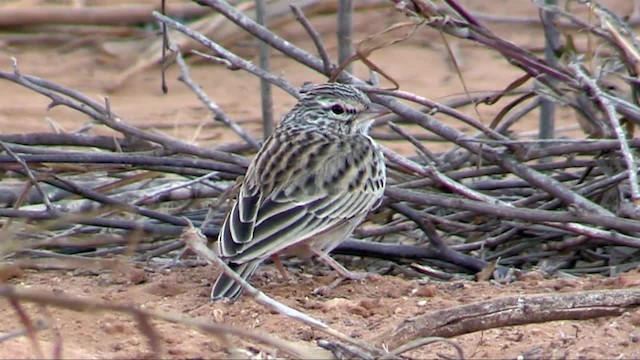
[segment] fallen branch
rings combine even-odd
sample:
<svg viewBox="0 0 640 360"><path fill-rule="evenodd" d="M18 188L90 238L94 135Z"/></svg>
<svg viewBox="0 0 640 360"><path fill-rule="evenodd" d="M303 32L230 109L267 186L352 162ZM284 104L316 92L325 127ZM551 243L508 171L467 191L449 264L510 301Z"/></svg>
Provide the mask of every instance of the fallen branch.
<svg viewBox="0 0 640 360"><path fill-rule="evenodd" d="M377 342L390 348L394 348L419 338L432 336L447 337L452 337L479 331L502 327L562 320L582 320L608 316L618 316L630 309L640 306L640 289L630 289L628 290L614 290L575 292L560 294L514 296L480 302L442 310L425 315L408 319L392 330L378 337Z"/></svg>

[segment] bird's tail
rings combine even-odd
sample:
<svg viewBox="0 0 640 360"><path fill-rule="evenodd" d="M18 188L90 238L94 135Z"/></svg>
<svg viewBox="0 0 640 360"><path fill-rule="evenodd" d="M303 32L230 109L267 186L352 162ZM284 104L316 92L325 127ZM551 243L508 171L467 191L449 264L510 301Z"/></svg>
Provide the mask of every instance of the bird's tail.
<svg viewBox="0 0 640 360"><path fill-rule="evenodd" d="M213 286L210 299L214 301L224 299L228 299L232 301L236 300L242 292L242 286L227 275L223 273L219 277ZM250 278L262 261L262 260L257 259L255 260L240 264L229 263L229 267L241 277L246 280Z"/></svg>

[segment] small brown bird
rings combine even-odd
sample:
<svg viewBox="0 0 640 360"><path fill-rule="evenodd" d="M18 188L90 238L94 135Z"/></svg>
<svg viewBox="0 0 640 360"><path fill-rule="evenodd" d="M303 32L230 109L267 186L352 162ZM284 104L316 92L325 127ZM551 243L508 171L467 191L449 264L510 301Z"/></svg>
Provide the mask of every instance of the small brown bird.
<svg viewBox="0 0 640 360"><path fill-rule="evenodd" d="M373 119L370 100L364 93L352 86L338 83L329 83L302 88L300 100L284 118L264 144L250 165L236 200L220 231L218 242L218 254L243 278L248 279L266 258L283 254L305 257L318 256L346 277L349 272L326 255L348 237L370 211L379 205L386 183L385 166L381 150L367 134ZM242 291L241 286L223 273L215 283L211 295L212 299L236 299Z"/></svg>

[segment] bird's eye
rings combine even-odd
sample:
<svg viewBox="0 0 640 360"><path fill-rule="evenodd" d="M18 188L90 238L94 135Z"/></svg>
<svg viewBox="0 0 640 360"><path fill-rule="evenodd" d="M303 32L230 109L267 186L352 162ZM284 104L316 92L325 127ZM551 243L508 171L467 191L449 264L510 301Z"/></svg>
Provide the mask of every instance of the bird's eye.
<svg viewBox="0 0 640 360"><path fill-rule="evenodd" d="M339 115L344 113L345 111L344 107L342 105L338 104L334 104L331 108L330 110L335 114Z"/></svg>

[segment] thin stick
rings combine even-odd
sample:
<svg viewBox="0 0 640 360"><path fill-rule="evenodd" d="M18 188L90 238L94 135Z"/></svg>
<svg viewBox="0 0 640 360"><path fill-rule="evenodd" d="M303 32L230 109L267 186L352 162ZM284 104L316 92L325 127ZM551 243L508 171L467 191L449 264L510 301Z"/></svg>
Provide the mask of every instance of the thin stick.
<svg viewBox="0 0 640 360"><path fill-rule="evenodd" d="M559 47L559 32L554 24L555 13L547 11L544 8L539 10L543 26L545 38L545 51L544 49L545 60L551 64L556 65L558 60L556 55L556 51ZM543 97L540 100L539 127L539 139L550 139L554 138L555 112L555 102ZM557 0L545 0L545 6L557 6Z"/></svg>
<svg viewBox="0 0 640 360"><path fill-rule="evenodd" d="M433 163L438 167L443 166L441 160L421 143L415 136L411 134L406 131L401 127L392 122L388 122L388 126L393 130L409 141L423 156Z"/></svg>
<svg viewBox="0 0 640 360"><path fill-rule="evenodd" d="M260 89L263 126L263 137L266 139L273 131L274 124L273 113L273 103L270 83L265 78L260 78ZM259 63L262 70L268 73L270 72L270 46L265 42L258 39L259 57ZM255 0L256 8L256 22L267 29L268 17L265 0Z"/></svg>
<svg viewBox="0 0 640 360"><path fill-rule="evenodd" d="M187 85L214 115L214 119L225 124L256 150L260 148L260 144L241 127L237 123L227 116L225 112L213 101L208 96L200 86L191 79L189 68L184 59L180 50L172 46L176 56L176 61L181 71L180 80Z"/></svg>
<svg viewBox="0 0 640 360"><path fill-rule="evenodd" d="M326 48L323 43L317 31L315 30L298 5L294 3L290 5L295 17L301 24L307 32L307 33L314 43L319 55L322 60L324 67L324 73L328 76L332 73L334 66L331 61Z"/></svg>
<svg viewBox="0 0 640 360"><path fill-rule="evenodd" d="M0 27L4 28L46 24L83 25L128 25L132 26L153 21L150 12L158 8L157 3L150 3L137 5L133 2L110 5L107 1L105 6L88 6L84 7L54 6L42 4L29 7L5 7L0 14ZM194 3L176 3L167 5L167 16L175 16L187 19L191 19L203 16L210 12L206 9Z"/></svg>
<svg viewBox="0 0 640 360"><path fill-rule="evenodd" d="M26 163L53 162L51 163L73 163L104 164L146 166L155 166L180 167L198 169L210 171L219 171L221 176L224 173L239 175L243 175L245 171L243 167L236 165L207 160L201 160L185 158L166 158L154 156L110 153L69 151L66 151L62 153L58 152L33 154L25 154L20 156L21 160ZM0 164L9 162L12 163L17 161L9 155L0 154Z"/></svg>
<svg viewBox="0 0 640 360"><path fill-rule="evenodd" d="M323 72L324 66L321 59L285 40L261 26L241 12L229 5L226 1L218 0L197 0L202 4L209 6L219 12L237 25L241 27L259 39L265 41L273 47L295 60L319 72ZM189 37L193 33L184 26L176 26L170 23L166 23L171 27L186 34L188 34L182 30L189 31ZM161 21L171 20L154 11L154 16ZM208 44L202 43L207 46L211 41L203 37ZM201 39L194 37L195 40L202 42ZM281 85L273 83L278 86ZM288 90L283 88L286 92Z"/></svg>
<svg viewBox="0 0 640 360"><path fill-rule="evenodd" d="M167 29L166 24L161 24L162 44L162 53L163 65L167 58L167 51L169 48L169 41ZM160 72L161 78L161 88L164 94L168 94L168 87L166 81L166 66L161 66ZM166 0L161 0L161 13L166 15Z"/></svg>
<svg viewBox="0 0 640 360"><path fill-rule="evenodd" d="M395 349L391 351L389 355L381 357L380 360L384 360L391 359L392 356L398 356L404 353L433 343L442 342L454 347L460 360L465 359L464 352L462 348L456 341L445 338L439 337L427 337L414 340L404 344Z"/></svg>
<svg viewBox="0 0 640 360"><path fill-rule="evenodd" d="M58 215L58 212L54 206L50 202L48 194L42 189L39 182L34 175L32 171L24 160L19 156L14 153L4 142L0 141L0 147L6 151L8 155L21 165L31 185L35 187L40 194L44 203L49 211L54 215Z"/></svg>
<svg viewBox="0 0 640 360"><path fill-rule="evenodd" d="M22 337L29 334L29 331L25 328L21 329L3 333L0 337L0 344L6 341L16 338ZM50 327L42 321L36 321L33 327L33 330L38 331L47 329Z"/></svg>
<svg viewBox="0 0 640 360"><path fill-rule="evenodd" d="M618 118L615 106L609 101L602 96L603 92L594 80L586 74L581 66L578 63L574 62L568 65L574 70L579 80L585 85L600 107L609 121L619 143L623 158L629 171L629 183L631 190L631 196L633 204L637 206L640 205L640 187L637 176L638 168L625 135Z"/></svg>
<svg viewBox="0 0 640 360"><path fill-rule="evenodd" d="M349 61L353 53L352 37L353 23L353 0L338 0L337 30L338 52L338 64L343 65ZM344 71L351 73L353 65L349 64L344 67Z"/></svg>
<svg viewBox="0 0 640 360"><path fill-rule="evenodd" d="M35 352L37 358L44 359L44 354L40 345L35 335L38 329L31 320L27 313L21 305L19 301L15 298L9 297L8 300L10 304L14 309L25 328L27 336L30 341Z"/></svg>
<svg viewBox="0 0 640 360"><path fill-rule="evenodd" d="M174 20L154 11L152 14L157 20L199 42L208 48L212 50L219 56L227 60L235 66L249 72L262 79L264 79L281 88L293 96L299 98L298 90L288 82L281 78L267 72L234 54L218 44L209 39L205 36L181 24Z"/></svg>
<svg viewBox="0 0 640 360"><path fill-rule="evenodd" d="M211 149L206 149L174 139L161 134L143 131L126 123L123 119L112 113L108 107L97 102L79 92L34 76L22 75L15 65L13 74L0 71L0 77L14 82L39 93L51 99L50 108L63 105L87 115L112 129L132 137L140 138L160 144L167 149L176 152L182 152L242 166L248 166L250 160L237 155Z"/></svg>
<svg viewBox="0 0 640 360"><path fill-rule="evenodd" d="M138 313L132 315L133 316L141 332L147 336L149 343L151 349L155 358L161 358L166 357L164 351L164 347L162 341L162 337L155 327L151 324L149 316L148 317L146 314Z"/></svg>

